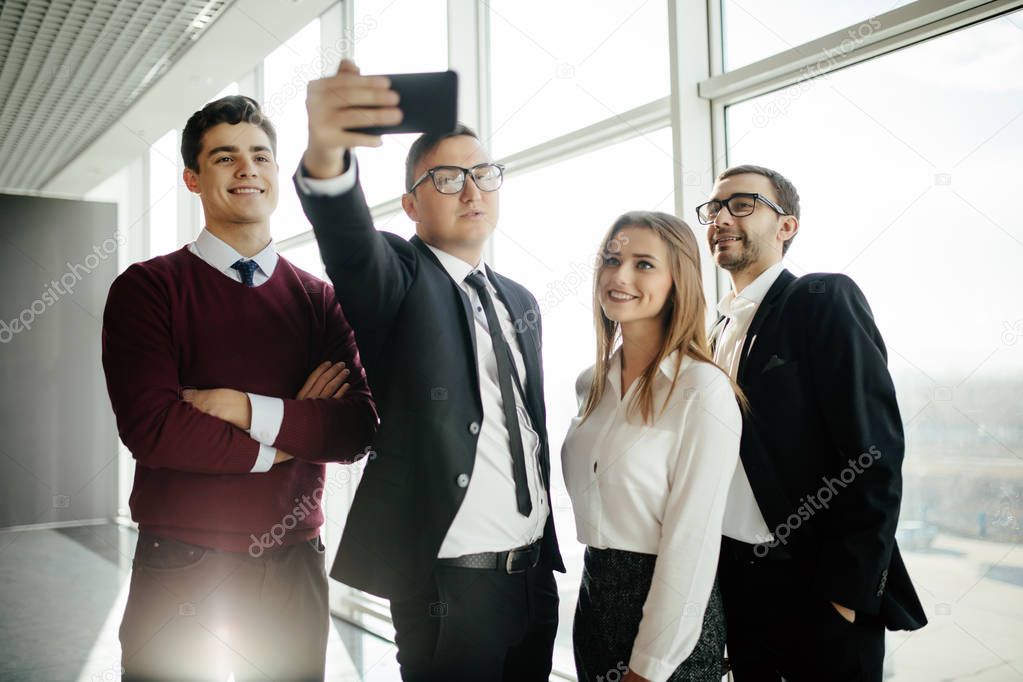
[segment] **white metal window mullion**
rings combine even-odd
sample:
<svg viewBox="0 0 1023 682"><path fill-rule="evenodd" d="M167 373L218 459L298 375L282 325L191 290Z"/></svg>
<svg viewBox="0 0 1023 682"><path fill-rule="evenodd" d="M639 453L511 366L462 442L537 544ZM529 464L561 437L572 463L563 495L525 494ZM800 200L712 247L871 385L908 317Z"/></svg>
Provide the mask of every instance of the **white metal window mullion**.
<svg viewBox="0 0 1023 682"><path fill-rule="evenodd" d="M697 95L697 84L711 74L711 52L715 44L710 35L713 28L708 20L713 14L710 5L719 0L668 0L671 89L669 98L674 162L675 213L693 227L702 253L702 278L709 311L713 311L717 293L717 280L716 269L701 233L702 228L692 215L695 207L704 200L712 187L714 174L711 105Z"/></svg>
<svg viewBox="0 0 1023 682"><path fill-rule="evenodd" d="M706 0L708 17L707 27L710 69L710 77L716 77L724 72L724 33L725 29L723 17L722 0ZM713 156L712 169L712 178L728 166L728 138L725 114L725 105L717 100L710 100L710 138ZM712 258L709 262L714 271L713 277L704 277L705 291L708 296L708 318L716 315L716 303L731 287L729 275L725 270L715 267ZM714 282L713 287L708 282Z"/></svg>
<svg viewBox="0 0 1023 682"><path fill-rule="evenodd" d="M728 106L883 54L1016 10L1023 6L1023 0L918 0L911 3L852 25L732 71L713 75L699 84L699 95Z"/></svg>

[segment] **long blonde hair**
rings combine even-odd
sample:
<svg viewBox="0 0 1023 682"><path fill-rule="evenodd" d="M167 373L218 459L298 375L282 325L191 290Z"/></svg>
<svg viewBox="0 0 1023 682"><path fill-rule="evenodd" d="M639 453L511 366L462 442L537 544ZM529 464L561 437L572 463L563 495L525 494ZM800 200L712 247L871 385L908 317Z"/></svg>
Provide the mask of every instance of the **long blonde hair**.
<svg viewBox="0 0 1023 682"><path fill-rule="evenodd" d="M601 243L600 263L594 275L593 308L597 342L596 362L582 416L583 421L593 413L607 389L607 372L611 356L621 332L620 325L606 316L600 303L599 276L604 267L602 255L619 251L617 235L625 227L638 227L652 230L668 247L672 287L662 312L663 342L656 356L637 379L637 388L629 408L630 414L638 409L645 424L654 421L653 383L662 361L676 351L681 351L669 391L657 416L662 413L677 384L682 356L689 356L695 360L714 364L706 330L706 310L698 245L692 229L680 218L663 212L633 211L622 215L614 222ZM746 408L746 399L738 385L728 378L740 404Z"/></svg>

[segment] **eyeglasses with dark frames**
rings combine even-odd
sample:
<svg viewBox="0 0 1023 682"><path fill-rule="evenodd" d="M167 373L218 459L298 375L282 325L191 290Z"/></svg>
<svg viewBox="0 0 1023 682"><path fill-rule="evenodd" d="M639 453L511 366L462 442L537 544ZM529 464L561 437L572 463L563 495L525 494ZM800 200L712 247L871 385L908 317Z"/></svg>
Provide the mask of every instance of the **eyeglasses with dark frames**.
<svg viewBox="0 0 1023 682"><path fill-rule="evenodd" d="M766 205L780 215L790 215L780 206L760 193L736 193L723 200L712 200L701 205L696 208L697 216L700 223L706 225L714 221L722 208L726 208L733 217L744 217L752 214L758 201Z"/></svg>
<svg viewBox="0 0 1023 682"><path fill-rule="evenodd" d="M503 182L504 165L492 163L482 163L470 168L448 165L437 166L428 170L417 179L407 193L411 193L428 178L432 179L434 186L439 193L447 195L457 194L463 191L466 175L471 176L479 190L485 192L493 192L500 188Z"/></svg>

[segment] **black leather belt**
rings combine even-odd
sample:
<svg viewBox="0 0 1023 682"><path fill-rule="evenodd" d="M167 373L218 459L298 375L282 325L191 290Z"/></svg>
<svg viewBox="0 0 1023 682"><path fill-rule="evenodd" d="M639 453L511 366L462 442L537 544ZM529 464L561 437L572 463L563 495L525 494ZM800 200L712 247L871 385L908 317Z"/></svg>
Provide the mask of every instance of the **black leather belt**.
<svg viewBox="0 0 1023 682"><path fill-rule="evenodd" d="M466 555L454 558L441 558L437 560L440 565L489 570L501 570L509 574L521 573L536 566L539 560L541 548L541 540L537 540L530 545L523 547L501 552L485 552Z"/></svg>

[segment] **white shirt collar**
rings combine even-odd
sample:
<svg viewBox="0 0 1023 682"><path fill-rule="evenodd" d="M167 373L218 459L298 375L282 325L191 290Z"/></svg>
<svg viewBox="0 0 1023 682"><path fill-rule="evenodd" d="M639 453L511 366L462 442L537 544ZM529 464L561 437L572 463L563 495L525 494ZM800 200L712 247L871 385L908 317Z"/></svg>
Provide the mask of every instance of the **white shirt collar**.
<svg viewBox="0 0 1023 682"><path fill-rule="evenodd" d="M785 268L783 262L780 261L767 269L737 295L732 289L718 302L717 309L720 314L726 315L732 310L733 302L737 298L742 300L747 310L755 310L762 302L767 293Z"/></svg>
<svg viewBox="0 0 1023 682"><path fill-rule="evenodd" d="M608 380L617 393L616 396L621 396L621 366L622 346L620 346L612 353L608 363ZM663 359L659 366L660 373L670 382L675 377L676 363L680 353L677 349ZM693 360L688 356L684 356L681 361L681 366L679 369L680 372Z"/></svg>
<svg viewBox="0 0 1023 682"><path fill-rule="evenodd" d="M480 271L489 284L484 258L481 257L479 263L474 267L463 260L453 255L439 249L425 242L423 242L438 259L445 270L454 281L459 284L463 283L466 277L474 271Z"/></svg>
<svg viewBox="0 0 1023 682"><path fill-rule="evenodd" d="M245 259L234 248L213 234L204 227L197 237L194 243L197 254L206 262L221 272L229 275L233 272L231 266L240 259ZM255 262L267 278L272 276L278 261L278 256L272 240L265 248L249 259Z"/></svg>

